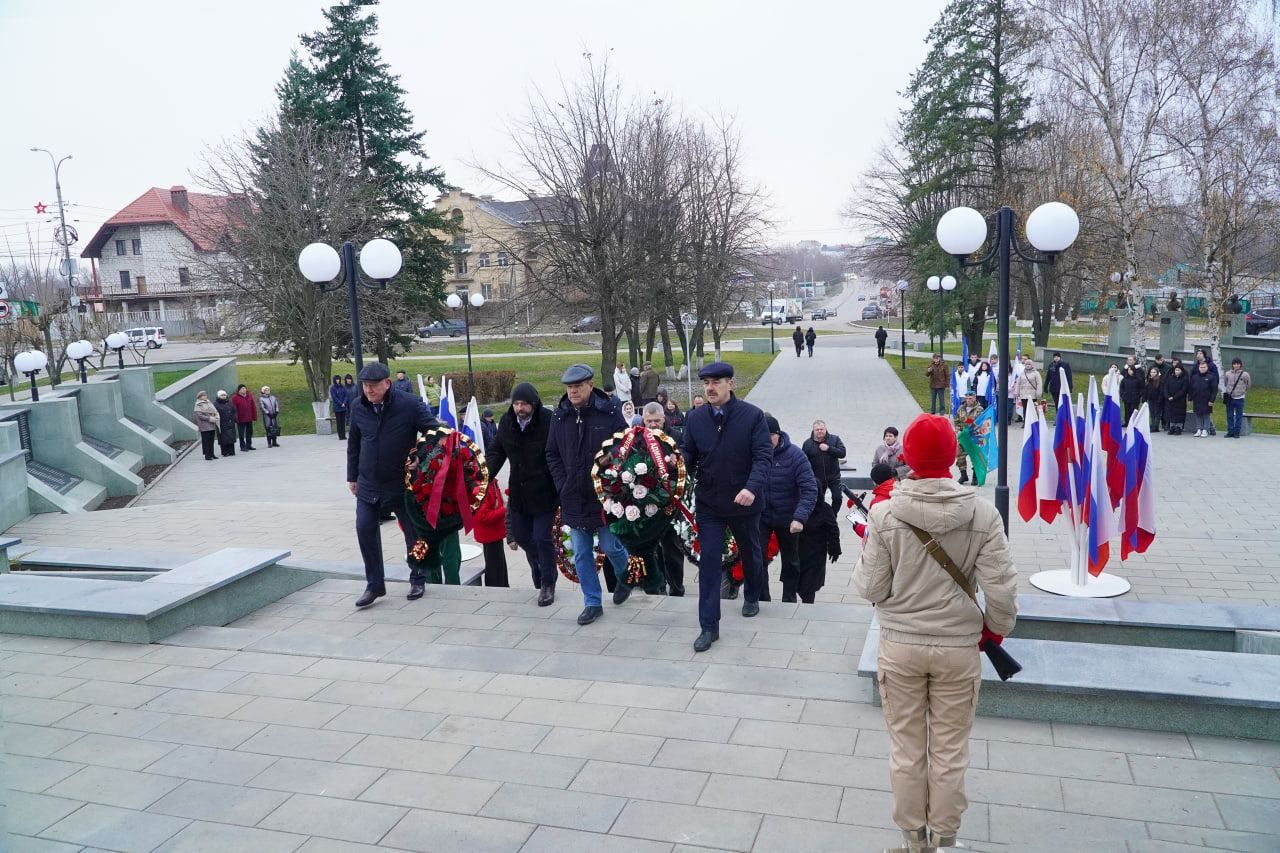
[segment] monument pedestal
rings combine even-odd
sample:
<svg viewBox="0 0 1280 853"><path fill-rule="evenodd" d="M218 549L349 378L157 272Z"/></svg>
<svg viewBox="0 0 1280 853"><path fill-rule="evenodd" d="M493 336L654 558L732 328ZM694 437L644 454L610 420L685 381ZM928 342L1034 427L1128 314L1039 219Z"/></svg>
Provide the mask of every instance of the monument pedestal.
<svg viewBox="0 0 1280 853"><path fill-rule="evenodd" d="M1185 349L1185 336L1186 314L1181 311L1165 311L1160 313L1159 318L1160 325L1159 352L1170 358L1175 351L1181 351Z"/></svg>
<svg viewBox="0 0 1280 853"><path fill-rule="evenodd" d="M1113 353L1120 352L1121 348L1131 346L1132 338L1131 313L1127 310L1113 310L1109 313L1108 352Z"/></svg>

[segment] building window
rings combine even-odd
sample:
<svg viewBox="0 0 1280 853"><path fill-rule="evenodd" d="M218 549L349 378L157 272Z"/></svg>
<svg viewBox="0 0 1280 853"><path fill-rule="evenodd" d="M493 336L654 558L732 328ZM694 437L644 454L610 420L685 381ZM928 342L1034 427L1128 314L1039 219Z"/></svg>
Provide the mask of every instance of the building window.
<svg viewBox="0 0 1280 853"><path fill-rule="evenodd" d="M179 267L178 270L179 285L191 285L191 277L188 267Z"/></svg>
<svg viewBox="0 0 1280 853"><path fill-rule="evenodd" d="M497 267L504 267L508 266L508 258L506 252L499 252L497 255Z"/></svg>
<svg viewBox="0 0 1280 853"><path fill-rule="evenodd" d="M493 298L493 289L491 285L486 283L482 283L481 288L481 294L487 302Z"/></svg>
<svg viewBox="0 0 1280 853"><path fill-rule="evenodd" d="M124 240L116 240L115 242L116 252L117 256L123 256L127 254L126 243Z"/></svg>
<svg viewBox="0 0 1280 853"><path fill-rule="evenodd" d="M120 282L120 286L122 290L126 290L131 289L130 271L122 270L119 272ZM124 241L116 241L122 245Z"/></svg>
<svg viewBox="0 0 1280 853"><path fill-rule="evenodd" d="M134 239L131 241L132 245L132 255L140 255L142 252L142 243L141 239Z"/></svg>
<svg viewBox="0 0 1280 853"><path fill-rule="evenodd" d="M466 256L462 254L455 255L455 275L460 276L465 276L468 271Z"/></svg>
<svg viewBox="0 0 1280 853"><path fill-rule="evenodd" d="M486 251L479 254L478 265L479 268L487 268L490 266L489 255Z"/></svg>

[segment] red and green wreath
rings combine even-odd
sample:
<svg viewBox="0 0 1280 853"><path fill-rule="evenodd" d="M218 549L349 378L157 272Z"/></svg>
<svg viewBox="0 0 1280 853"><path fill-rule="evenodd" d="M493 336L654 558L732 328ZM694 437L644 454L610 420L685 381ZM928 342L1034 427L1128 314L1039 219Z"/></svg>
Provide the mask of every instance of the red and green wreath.
<svg viewBox="0 0 1280 853"><path fill-rule="evenodd" d="M660 430L650 430L642 426L634 426L616 434L604 443L594 459L591 476L611 531L630 549L639 550L652 546L666 530L685 491L687 478L683 458L674 439Z"/></svg>
<svg viewBox="0 0 1280 853"><path fill-rule="evenodd" d="M483 500L489 484L487 470L482 452L472 439L458 431L442 426L424 432L406 461L405 502L407 514L419 537L409 555L410 562L424 559L430 547L448 535L461 529L471 530L475 513Z"/></svg>
<svg viewBox="0 0 1280 853"><path fill-rule="evenodd" d="M557 508L554 519L554 529L558 532L554 542L557 568L566 578L575 583L580 582L577 574L569 526L562 524L560 509ZM644 566L642 558L629 554L627 569L628 582L634 586L644 574ZM607 557L597 546L595 552L595 570L598 574L602 570Z"/></svg>

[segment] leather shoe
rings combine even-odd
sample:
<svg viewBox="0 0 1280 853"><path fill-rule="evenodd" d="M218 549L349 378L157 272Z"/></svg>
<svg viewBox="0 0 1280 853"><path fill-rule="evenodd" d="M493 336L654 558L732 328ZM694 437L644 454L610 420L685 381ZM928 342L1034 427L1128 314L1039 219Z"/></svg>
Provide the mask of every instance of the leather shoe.
<svg viewBox="0 0 1280 853"><path fill-rule="evenodd" d="M745 617L755 617L759 612L759 604L751 602L744 602L742 609L742 615Z"/></svg>
<svg viewBox="0 0 1280 853"><path fill-rule="evenodd" d="M603 608L599 606L586 606L577 619L578 625L587 625L599 618L603 613Z"/></svg>
<svg viewBox="0 0 1280 853"><path fill-rule="evenodd" d="M409 591L406 597L409 600L416 600L422 598L425 592L425 584L418 582L411 582Z"/></svg>
<svg viewBox="0 0 1280 853"><path fill-rule="evenodd" d="M385 590L377 591L367 589L357 601L355 606L359 608L365 607L373 603L377 598L385 596Z"/></svg>
<svg viewBox="0 0 1280 853"><path fill-rule="evenodd" d="M702 652L708 650L715 641L718 640L718 632L704 631L695 639L694 647L695 652Z"/></svg>
<svg viewBox="0 0 1280 853"><path fill-rule="evenodd" d="M627 583L618 583L613 593L613 604L620 605L626 601L630 596L632 589Z"/></svg>
<svg viewBox="0 0 1280 853"><path fill-rule="evenodd" d="M550 586L546 586L541 588L538 600L538 606L543 607L548 606L554 603L554 587Z"/></svg>

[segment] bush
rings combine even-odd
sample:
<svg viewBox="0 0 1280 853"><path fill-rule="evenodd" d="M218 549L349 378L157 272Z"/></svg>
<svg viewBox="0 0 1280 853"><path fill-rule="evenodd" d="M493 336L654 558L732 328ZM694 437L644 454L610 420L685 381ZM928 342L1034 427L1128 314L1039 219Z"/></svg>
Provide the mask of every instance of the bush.
<svg viewBox="0 0 1280 853"><path fill-rule="evenodd" d="M476 384L475 396L479 404L500 403L509 399L515 383L516 374L515 370L488 370L474 372ZM446 379L451 382L456 400L467 401L473 395L469 385L467 372L446 373Z"/></svg>

